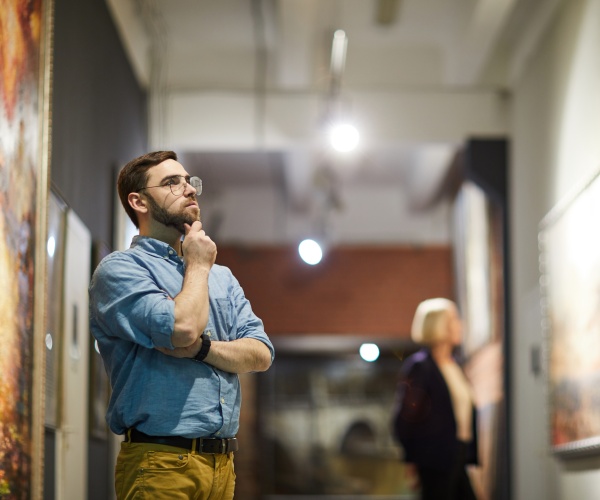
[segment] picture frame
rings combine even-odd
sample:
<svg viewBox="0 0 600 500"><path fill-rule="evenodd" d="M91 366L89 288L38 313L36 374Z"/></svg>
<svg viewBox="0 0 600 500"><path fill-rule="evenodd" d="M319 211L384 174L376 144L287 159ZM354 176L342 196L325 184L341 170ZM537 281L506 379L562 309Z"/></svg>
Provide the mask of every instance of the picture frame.
<svg viewBox="0 0 600 500"><path fill-rule="evenodd" d="M493 208L484 191L473 182L465 181L457 193L454 208L453 232L454 266L456 281L457 302L461 311L464 328L464 336L462 346L464 356L468 357L499 337L497 324L494 320L493 259L491 246Z"/></svg>
<svg viewBox="0 0 600 500"><path fill-rule="evenodd" d="M52 50L53 0L39 0L25 3L14 0L7 0L0 12L1 29L5 34L0 41L2 53L6 54L5 64L0 65L0 185L0 271L3 292L0 297L0 308L5 326L0 331L2 346L0 357L0 496L41 499L43 492L45 358L44 334L46 297L46 215L49 187L50 109Z"/></svg>
<svg viewBox="0 0 600 500"><path fill-rule="evenodd" d="M479 467L470 471L470 478L478 497L485 500L508 498L502 488L505 471L504 458L507 452L505 379L506 359L504 343L506 310L504 302L505 278L504 252L505 246L504 210L502 205L475 182L465 179L457 193L454 208L453 240L457 303L461 313L463 324L463 341L461 347L461 356L466 375L471 384L478 410L478 439Z"/></svg>
<svg viewBox="0 0 600 500"><path fill-rule="evenodd" d="M540 221L538 239L539 245L541 309L548 396L549 441L552 452L564 458L600 453L600 383L600 327L599 302L600 238L594 228L600 208L600 170L578 185Z"/></svg>
<svg viewBox="0 0 600 500"><path fill-rule="evenodd" d="M46 274L47 282L44 339L45 349L45 367L44 424L46 428L57 429L59 422L59 405L61 334L63 323L63 295L64 275L67 205L57 189L53 187L50 191L48 202L46 252Z"/></svg>

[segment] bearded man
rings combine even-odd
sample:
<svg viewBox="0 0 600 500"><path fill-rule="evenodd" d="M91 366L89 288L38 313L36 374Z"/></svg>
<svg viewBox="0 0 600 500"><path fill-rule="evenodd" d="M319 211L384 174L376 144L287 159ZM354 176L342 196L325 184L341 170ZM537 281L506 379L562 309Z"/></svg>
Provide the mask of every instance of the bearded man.
<svg viewBox="0 0 600 500"><path fill-rule="evenodd" d="M191 177L172 151L157 151L134 159L121 169L117 184L119 197L128 215L139 230L128 250L107 255L95 270L90 286L90 329L97 341L113 389L106 418L112 432L124 436L114 473L117 499L131 498L221 500L233 498L235 483L233 452L239 448L235 436L239 426L241 395L238 373L267 370L273 361L274 350L261 321L254 313L239 284L228 268L215 264L217 250L215 244L202 228L197 197L201 194L202 182L199 177Z"/></svg>

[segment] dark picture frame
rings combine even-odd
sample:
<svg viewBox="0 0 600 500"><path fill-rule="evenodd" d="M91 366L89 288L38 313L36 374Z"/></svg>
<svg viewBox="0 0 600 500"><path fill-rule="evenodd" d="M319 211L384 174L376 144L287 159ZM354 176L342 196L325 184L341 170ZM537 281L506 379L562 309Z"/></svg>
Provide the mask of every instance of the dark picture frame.
<svg viewBox="0 0 600 500"><path fill-rule="evenodd" d="M510 367L510 284L508 212L508 141L503 138L475 138L467 141L452 167L461 181L457 186L454 204L454 235L453 239L457 302L464 324L464 343L461 350L465 372L472 385L478 413L479 466L471 470L471 478L478 497L487 500L508 500L510 496L510 438L509 415Z"/></svg>

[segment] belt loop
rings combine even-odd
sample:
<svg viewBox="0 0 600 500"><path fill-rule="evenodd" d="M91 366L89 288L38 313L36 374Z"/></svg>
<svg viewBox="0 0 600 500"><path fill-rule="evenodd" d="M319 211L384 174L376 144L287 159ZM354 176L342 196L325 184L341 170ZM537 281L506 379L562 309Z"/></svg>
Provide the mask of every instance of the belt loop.
<svg viewBox="0 0 600 500"><path fill-rule="evenodd" d="M126 437L127 435L126 442L131 443L131 436L132 428L128 428L126 432Z"/></svg>
<svg viewBox="0 0 600 500"><path fill-rule="evenodd" d="M197 449L198 438L193 438L192 441L192 454L196 453Z"/></svg>

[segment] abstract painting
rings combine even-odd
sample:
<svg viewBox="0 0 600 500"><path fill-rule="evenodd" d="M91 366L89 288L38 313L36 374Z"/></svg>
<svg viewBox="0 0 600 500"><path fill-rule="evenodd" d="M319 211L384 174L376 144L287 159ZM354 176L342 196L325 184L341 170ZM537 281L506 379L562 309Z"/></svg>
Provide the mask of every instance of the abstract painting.
<svg viewBox="0 0 600 500"><path fill-rule="evenodd" d="M551 211L541 223L539 235L543 324L545 335L548 372L550 440L553 451L563 455L600 452L600 233L595 229L600 211L600 180L597 174L577 188Z"/></svg>
<svg viewBox="0 0 600 500"><path fill-rule="evenodd" d="M11 499L39 498L41 490L41 461L43 453L43 405L42 388L44 355L43 334L45 252L45 225L44 217L47 194L49 113L48 109L51 6L46 0L1 0L0 5L0 288L0 315L2 322L0 329L0 485L0 497Z"/></svg>

